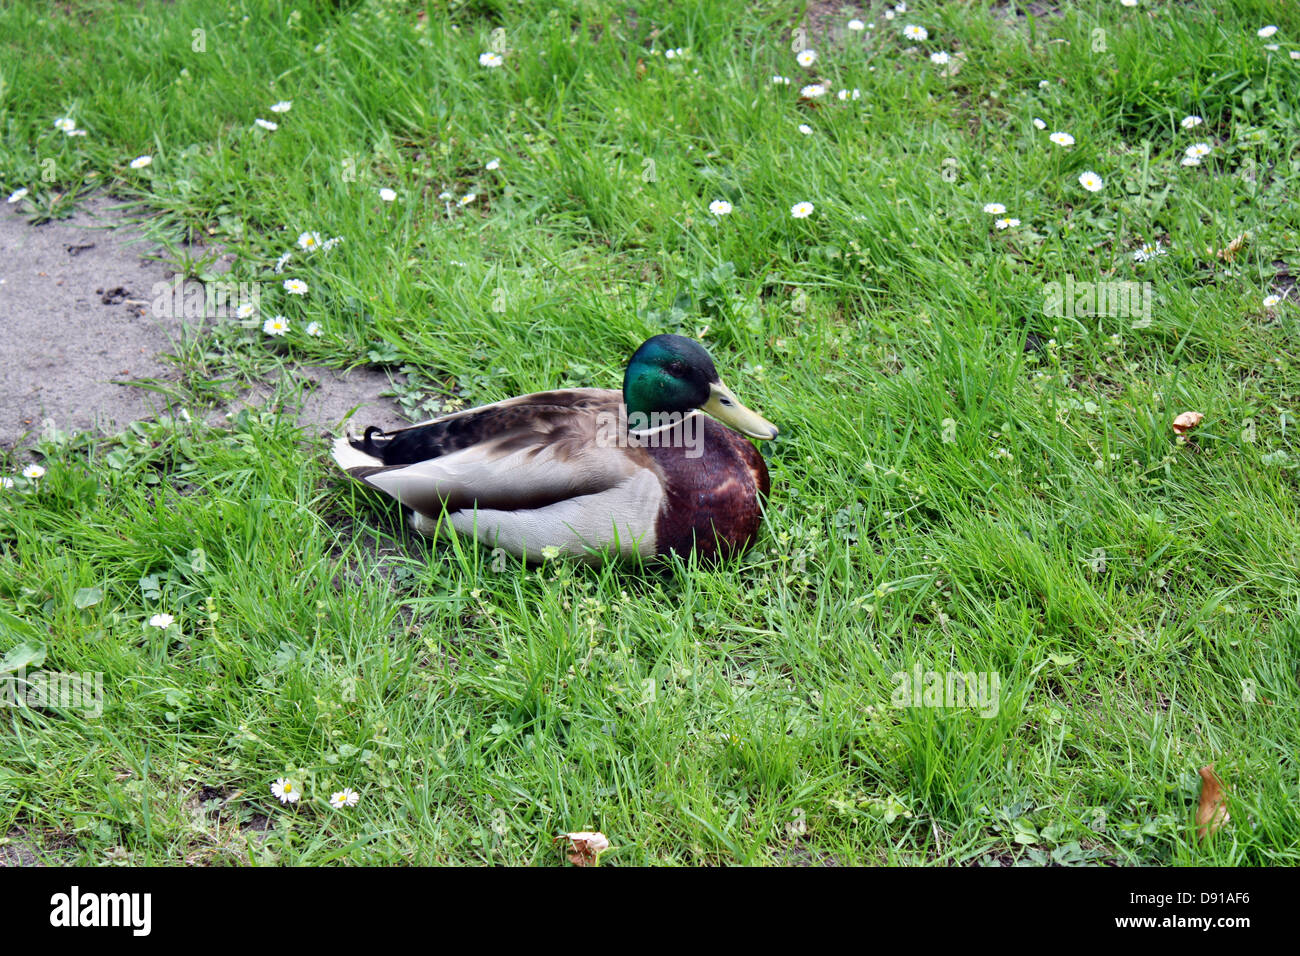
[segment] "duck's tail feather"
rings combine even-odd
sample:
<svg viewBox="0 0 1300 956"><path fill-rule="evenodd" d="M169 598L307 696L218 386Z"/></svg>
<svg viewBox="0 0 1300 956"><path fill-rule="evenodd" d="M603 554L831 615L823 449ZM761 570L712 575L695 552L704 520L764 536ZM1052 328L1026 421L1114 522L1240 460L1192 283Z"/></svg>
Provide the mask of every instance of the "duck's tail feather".
<svg viewBox="0 0 1300 956"><path fill-rule="evenodd" d="M335 439L332 449L332 457L342 470L357 478L362 478L378 469L385 467L385 463L371 437L371 431L379 430L372 427L366 430L365 439L357 439L353 434L346 434Z"/></svg>

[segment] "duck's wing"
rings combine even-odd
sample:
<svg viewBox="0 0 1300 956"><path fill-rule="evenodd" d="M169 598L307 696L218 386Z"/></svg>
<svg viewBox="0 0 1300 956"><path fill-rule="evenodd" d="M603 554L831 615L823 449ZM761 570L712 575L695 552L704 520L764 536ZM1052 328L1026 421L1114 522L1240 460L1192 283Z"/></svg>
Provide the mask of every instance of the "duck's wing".
<svg viewBox="0 0 1300 956"><path fill-rule="evenodd" d="M352 477L385 492L413 510L429 516L474 507L506 511L543 508L561 501L612 489L648 468L654 469L643 450L618 442L621 393L615 390L577 389L537 393L471 409L391 432L367 429L364 438L340 438L335 443L333 457Z"/></svg>

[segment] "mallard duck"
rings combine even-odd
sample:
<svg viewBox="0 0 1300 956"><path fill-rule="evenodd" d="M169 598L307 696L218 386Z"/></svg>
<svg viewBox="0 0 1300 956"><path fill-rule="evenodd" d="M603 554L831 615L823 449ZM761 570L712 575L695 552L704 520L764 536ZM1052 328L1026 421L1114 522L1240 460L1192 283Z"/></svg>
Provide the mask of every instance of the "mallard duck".
<svg viewBox="0 0 1300 956"><path fill-rule="evenodd" d="M348 475L395 498L410 514L412 528L427 535L450 528L533 563L560 553L598 564L611 557L644 558L695 551L704 559L740 553L754 541L770 485L767 468L756 447L744 438L773 439L778 428L742 404L720 379L710 355L697 341L678 335L662 334L650 338L635 351L626 368L622 390L586 388L547 391L504 400L390 432L369 426L360 438L350 435L335 440L332 457Z"/></svg>

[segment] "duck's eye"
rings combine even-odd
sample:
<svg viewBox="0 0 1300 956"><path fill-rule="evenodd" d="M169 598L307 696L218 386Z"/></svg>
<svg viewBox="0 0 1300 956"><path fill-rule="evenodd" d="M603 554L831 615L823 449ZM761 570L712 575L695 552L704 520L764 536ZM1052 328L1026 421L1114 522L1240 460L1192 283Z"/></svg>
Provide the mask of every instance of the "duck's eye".
<svg viewBox="0 0 1300 956"><path fill-rule="evenodd" d="M666 368L669 373L675 376L682 376L686 371L685 363L676 360L669 363Z"/></svg>

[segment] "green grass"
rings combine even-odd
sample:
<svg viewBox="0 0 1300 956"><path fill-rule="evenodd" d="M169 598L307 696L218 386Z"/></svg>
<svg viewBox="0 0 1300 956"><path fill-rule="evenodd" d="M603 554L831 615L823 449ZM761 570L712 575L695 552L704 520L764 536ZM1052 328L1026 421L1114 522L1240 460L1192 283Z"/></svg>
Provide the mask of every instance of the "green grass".
<svg viewBox="0 0 1300 956"><path fill-rule="evenodd" d="M283 312L293 328L279 340L234 319L177 347L179 414L113 439L55 435L38 449L47 476L0 493L0 652L44 648L49 670L104 673L104 715L45 708L0 711L0 834L16 828L57 837L67 859L159 863L563 863L555 834L600 828L616 846L606 864L954 863L1295 864L1300 861L1300 516L1296 504L1297 305L1262 306L1299 268L1300 15L1285 4L1068 3L1059 18L1005 20L984 2L917 3L892 22L870 9L874 30L810 37L821 58L804 71L790 49L797 2L448 3L72 2L19 0L0 11L0 190L28 187L32 218L63 216L90 189L138 201L193 275L207 266L178 250L197 237L236 252L235 279L264 283L263 316ZM201 425L203 404L296 363L385 365L409 374L401 396L415 415L561 385L616 386L632 348L661 330L702 337L736 394L783 429L764 449L775 486L761 541L745 558L719 568L593 569L555 562L530 570L462 542L427 543L398 530L391 503L337 476L321 444L267 407L219 429ZM997 673L998 714L891 704L898 671ZM1148 323L1135 316L1044 314L1045 283L1150 281L1157 297ZM1231 821L1211 841L1196 838L1197 769L1212 761L1230 790ZM282 808L268 787L286 775L306 790L301 804ZM798 104L798 87L819 76L832 91L816 109ZM344 243L307 256L293 245L309 229ZM493 28L503 29L504 67L480 67ZM1172 417L1193 409L1206 417L1189 439L1173 435ZM362 794L355 809L331 810L327 796L345 785ZM937 50L966 54L954 76L926 59ZM994 230L990 202L1003 202L1021 226ZM1143 265L1131 253L1159 238L1170 253ZM1179 165L1187 145L1213 144L1199 168ZM67 138L52 123L70 115L88 135ZM923 44L902 39L905 22L928 28ZM1106 180L1097 194L1077 184L1086 169ZM720 197L735 209L715 223L706 206ZM1213 254L1249 232L1234 262ZM281 291L286 277L310 284L302 299ZM159 611L177 618L166 633L146 624ZM22 451L0 466L13 475L33 457Z"/></svg>

